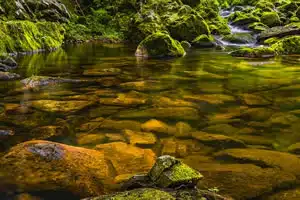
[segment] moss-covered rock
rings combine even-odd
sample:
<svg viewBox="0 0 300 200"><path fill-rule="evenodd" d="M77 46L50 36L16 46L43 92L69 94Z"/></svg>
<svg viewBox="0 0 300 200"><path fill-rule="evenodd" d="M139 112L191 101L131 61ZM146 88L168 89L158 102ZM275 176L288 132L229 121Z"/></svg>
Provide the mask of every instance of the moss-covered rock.
<svg viewBox="0 0 300 200"><path fill-rule="evenodd" d="M182 46L185 50L186 51L191 48L191 44L187 41L182 41L181 44Z"/></svg>
<svg viewBox="0 0 300 200"><path fill-rule="evenodd" d="M209 27L205 20L198 14L189 14L181 16L169 24L168 29L170 32L171 36L178 40L184 40L191 41L195 39L198 35L205 34L209 35L210 33Z"/></svg>
<svg viewBox="0 0 300 200"><path fill-rule="evenodd" d="M230 15L230 20L232 20L232 24L237 26L241 26L246 27L250 24L256 22L260 22L260 19L257 17L249 13L236 12L232 17Z"/></svg>
<svg viewBox="0 0 300 200"><path fill-rule="evenodd" d="M231 43L244 44L255 43L256 40L255 39L253 35L249 33L235 33L233 34L224 36L222 39L223 40L227 41Z"/></svg>
<svg viewBox="0 0 300 200"><path fill-rule="evenodd" d="M233 56L238 57L242 57L259 58L273 57L275 56L275 52L273 48L267 47L260 47L252 48L244 47L229 53Z"/></svg>
<svg viewBox="0 0 300 200"><path fill-rule="evenodd" d="M178 186L182 184L188 184L192 186L196 184L203 177L200 173L186 165L181 162L173 157L169 156L162 156L157 159L155 164L151 170L150 169L149 175L150 179L159 186L162 187L174 187Z"/></svg>
<svg viewBox="0 0 300 200"><path fill-rule="evenodd" d="M64 38L64 34L65 30L64 26L58 23L52 22L39 22L35 23L28 21L8 21L6 22L0 22L0 39L1 37L0 46L0 53L20 52L29 51L35 51L43 49L46 50L50 50L55 49L62 45Z"/></svg>
<svg viewBox="0 0 300 200"><path fill-rule="evenodd" d="M277 12L264 12L261 17L261 22L265 24L270 27L279 26L281 23L279 15L278 16Z"/></svg>
<svg viewBox="0 0 300 200"><path fill-rule="evenodd" d="M214 37L212 35L208 35L202 34L204 35L201 35L196 38L192 41L192 45L199 48L208 48L215 47L216 45Z"/></svg>
<svg viewBox="0 0 300 200"><path fill-rule="evenodd" d="M113 199L120 200L150 200L154 199L169 200L175 200L177 199L168 193L157 189L149 188L144 188L142 189L136 189L115 194L97 197L91 198L87 198L84 200L115 200Z"/></svg>
<svg viewBox="0 0 300 200"><path fill-rule="evenodd" d="M266 25L260 22L256 22L251 24L248 26L248 28L256 33L260 33L267 30L269 27Z"/></svg>
<svg viewBox="0 0 300 200"><path fill-rule="evenodd" d="M270 38L276 37L278 38L282 38L288 36L299 35L300 33L300 28L298 26L292 25L288 25L286 26L280 26L271 28L264 31L258 36L258 42L262 42Z"/></svg>
<svg viewBox="0 0 300 200"><path fill-rule="evenodd" d="M136 56L149 57L180 57L185 55L185 51L179 42L173 39L167 34L159 32L151 35L146 38L141 42L137 48L136 52Z"/></svg>
<svg viewBox="0 0 300 200"><path fill-rule="evenodd" d="M278 41L278 42L272 45L272 48L279 54L299 54L300 52L300 36L291 36Z"/></svg>

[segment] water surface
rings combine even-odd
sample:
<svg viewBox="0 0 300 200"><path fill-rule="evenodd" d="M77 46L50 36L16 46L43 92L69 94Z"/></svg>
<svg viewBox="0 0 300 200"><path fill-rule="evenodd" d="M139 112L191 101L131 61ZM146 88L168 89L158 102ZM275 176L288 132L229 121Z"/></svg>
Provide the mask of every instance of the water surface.
<svg viewBox="0 0 300 200"><path fill-rule="evenodd" d="M200 135L205 133L223 135L236 139L245 143L247 148L266 149L277 151L286 151L289 146L300 141L299 133L300 111L300 73L299 56L286 56L269 59L253 59L233 58L225 51L191 49L184 58L158 60L138 58L134 56L135 49L125 45L105 45L98 43L87 43L73 46L68 46L55 52L21 56L16 59L20 65L14 72L20 74L23 79L32 76L48 76L72 79L83 81L79 83L68 83L51 85L29 89L24 88L20 81L0 82L0 129L13 130L16 134L0 144L2 152L16 144L30 139L44 139L87 148L94 148L99 144L119 141L129 143L134 142L125 132L129 130L136 132L153 132L156 138L155 143L145 136L145 140L137 137L136 146L143 148L151 148L157 155L168 154L181 158L196 168L199 161L193 159L199 155L211 158L211 154L231 146L224 146L218 147L214 144L198 144L198 140L189 133L196 133ZM63 134L51 135L36 134L33 130L49 126L62 126L67 127ZM144 124L150 120L158 120L169 127L165 130L140 128ZM67 102L60 105L54 102Z"/></svg>

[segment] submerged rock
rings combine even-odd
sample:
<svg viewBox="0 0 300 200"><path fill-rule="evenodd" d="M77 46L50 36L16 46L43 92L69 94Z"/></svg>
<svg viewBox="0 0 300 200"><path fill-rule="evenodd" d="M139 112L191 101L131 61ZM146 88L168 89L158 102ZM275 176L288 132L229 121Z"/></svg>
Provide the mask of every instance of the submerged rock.
<svg viewBox="0 0 300 200"><path fill-rule="evenodd" d="M104 155L106 159L110 161L116 173L116 175L126 174L141 173L146 172L151 169L151 168L155 162L156 157L153 151L149 149L145 149L139 148L135 146L127 144L123 142L112 142L114 143L101 144L96 146L96 149L104 152Z"/></svg>
<svg viewBox="0 0 300 200"><path fill-rule="evenodd" d="M143 81L128 82L120 84L120 87L127 90L133 90L146 92L147 91L160 91L168 89L172 88L171 87L171 86L160 81L156 81L147 80Z"/></svg>
<svg viewBox="0 0 300 200"><path fill-rule="evenodd" d="M298 177L300 177L300 170L298 166L300 165L300 158L299 158L295 155L287 153L273 151L269 150L253 149L229 149L217 153L216 152L215 157L220 160L229 161L233 161L241 163L245 163L254 164L261 167L266 168L266 167L273 168L278 168L282 170L283 171L293 174Z"/></svg>
<svg viewBox="0 0 300 200"><path fill-rule="evenodd" d="M149 132L137 132L129 130L124 130L123 132L125 136L126 137L128 142L133 145L140 146L151 146L155 144L157 139L156 140L156 136L153 133Z"/></svg>
<svg viewBox="0 0 300 200"><path fill-rule="evenodd" d="M37 101L32 101L28 102L28 105L36 109L41 110L47 112L63 112L61 113L68 112L75 112L85 108L86 107L87 107L94 103L93 102L87 101L64 101L46 100L35 100Z"/></svg>
<svg viewBox="0 0 300 200"><path fill-rule="evenodd" d="M298 187L294 189L293 189L278 191L278 192L268 196L263 199L267 200L296 200L300 199L300 188Z"/></svg>
<svg viewBox="0 0 300 200"><path fill-rule="evenodd" d="M197 120L201 117L200 116L197 109L192 108L188 107L168 107L164 108L151 108L143 110L133 111L129 111L119 112L119 113L116 117L125 119L125 118L129 119L146 118L170 119L179 120Z"/></svg>
<svg viewBox="0 0 300 200"><path fill-rule="evenodd" d="M41 76L31 76L31 77L21 80L21 82L24 86L24 87L29 89L32 88L37 88L43 86L54 85L62 83L78 83L82 81L80 80L67 79L55 77Z"/></svg>
<svg viewBox="0 0 300 200"><path fill-rule="evenodd" d="M50 191L61 191L84 197L103 194L106 186L102 183L108 180L113 176L113 172L105 158L103 152L70 146L58 143L38 140L34 140L28 142L22 143L15 146L0 159L0 169L2 177L9 180L9 184L14 186L19 192ZM7 193L9 190L9 185L5 185L2 187L7 187Z"/></svg>
<svg viewBox="0 0 300 200"><path fill-rule="evenodd" d="M2 81L15 80L20 78L20 75L19 75L15 73L5 72L1 72L0 70L0 81Z"/></svg>
<svg viewBox="0 0 300 200"><path fill-rule="evenodd" d="M180 57L185 55L185 51L181 45L178 41L171 38L168 34L158 32L149 36L142 41L137 48L136 52L136 56L149 57Z"/></svg>
<svg viewBox="0 0 300 200"><path fill-rule="evenodd" d="M289 188L291 185L295 184L297 180L296 177L289 173L284 172L280 170L271 168L261 168L257 166L249 164L214 164L210 163L206 164L201 163L196 166L191 165L200 171L204 175L203 179L199 181L198 186L201 189L211 188L213 187L218 190L218 194L223 195L229 196L236 200L255 199L265 199L260 197L265 194L268 194L279 189Z"/></svg>
<svg viewBox="0 0 300 200"><path fill-rule="evenodd" d="M210 134L203 132L193 132L192 135L193 138L197 140L206 145L214 147L219 149L234 148L242 148L247 146L240 140L230 137L224 135L214 134Z"/></svg>
<svg viewBox="0 0 300 200"><path fill-rule="evenodd" d="M142 130L145 131L152 132L165 135L173 135L176 131L176 129L161 121L154 119L152 119L147 121L141 125Z"/></svg>
<svg viewBox="0 0 300 200"><path fill-rule="evenodd" d="M68 136L69 132L68 128L67 127L57 126L42 126L44 127L39 127L34 129L31 131L30 132L29 137L32 139L47 139L53 137Z"/></svg>

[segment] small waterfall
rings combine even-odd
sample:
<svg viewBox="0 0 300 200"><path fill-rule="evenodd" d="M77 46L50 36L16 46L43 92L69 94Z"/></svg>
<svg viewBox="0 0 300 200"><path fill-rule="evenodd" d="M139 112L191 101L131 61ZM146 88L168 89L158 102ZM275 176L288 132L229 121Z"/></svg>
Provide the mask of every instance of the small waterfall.
<svg viewBox="0 0 300 200"><path fill-rule="evenodd" d="M215 41L216 39L217 43L223 46L234 47L252 47L257 46L256 43L256 42L246 44L234 43L223 40L224 39L220 36L215 36ZM248 6L244 7L240 6L237 6L230 9L222 9L220 12L220 16L224 18L228 18L232 13L246 9L250 8L252 8ZM231 31L231 34L246 33L253 33L252 31L244 29L241 27L235 26L231 24L228 25ZM255 35L254 37L256 37Z"/></svg>

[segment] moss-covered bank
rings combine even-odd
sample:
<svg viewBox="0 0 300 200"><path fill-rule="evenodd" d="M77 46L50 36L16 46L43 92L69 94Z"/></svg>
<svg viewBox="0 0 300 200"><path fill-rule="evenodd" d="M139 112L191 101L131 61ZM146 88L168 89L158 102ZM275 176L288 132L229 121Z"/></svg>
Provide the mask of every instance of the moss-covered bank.
<svg viewBox="0 0 300 200"><path fill-rule="evenodd" d="M52 50L59 47L63 43L64 39L65 29L64 25L56 22L37 22L23 21L17 20L19 21L4 21L0 22L0 53L26 52L42 50Z"/></svg>

